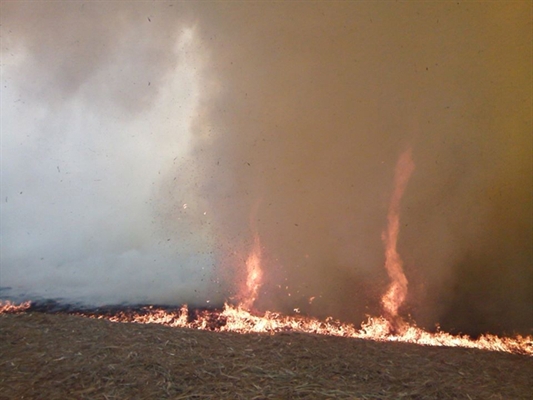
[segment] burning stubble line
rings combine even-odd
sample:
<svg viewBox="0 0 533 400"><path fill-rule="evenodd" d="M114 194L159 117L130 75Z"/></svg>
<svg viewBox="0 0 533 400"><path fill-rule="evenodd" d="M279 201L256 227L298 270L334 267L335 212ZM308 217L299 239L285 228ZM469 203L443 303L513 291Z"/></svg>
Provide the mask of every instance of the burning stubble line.
<svg viewBox="0 0 533 400"><path fill-rule="evenodd" d="M267 311L261 316L239 307L225 304L223 310L200 310L190 309L185 305L176 310L163 309L151 306L132 309L118 309L107 311L59 311L64 313L121 323L159 324L175 328L184 328L222 332L233 332L245 334L254 333L262 333L275 334L281 332L294 332L370 340L383 342L388 341L410 343L427 346L460 347L533 356L533 336L499 337L495 335L483 335L476 340L466 336L455 336L445 332L430 333L414 325L405 325L400 333L391 333L389 321L382 317L375 318L371 317L358 328L351 324L345 324L330 318L324 320L308 317L283 315ZM32 311L30 303L16 304L0 301L0 314L12 314Z"/></svg>

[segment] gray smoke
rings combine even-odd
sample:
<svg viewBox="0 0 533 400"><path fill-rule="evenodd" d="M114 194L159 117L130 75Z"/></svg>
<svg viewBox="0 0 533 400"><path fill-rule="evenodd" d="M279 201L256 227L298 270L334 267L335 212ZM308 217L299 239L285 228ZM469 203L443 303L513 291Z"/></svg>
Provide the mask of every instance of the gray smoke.
<svg viewBox="0 0 533 400"><path fill-rule="evenodd" d="M529 332L533 326L533 141L531 121L532 81L530 6L529 2L497 3L314 3L14 3L2 4L2 286L64 297L90 296L111 301L219 302L236 292L256 226L263 246L265 281L256 306L290 312L295 308L318 317L331 316L354 322L381 311L379 300L387 285L382 238L398 155L410 145L416 167L401 204L399 250L409 282L408 301L402 312L428 328L439 322L444 329L467 332Z"/></svg>

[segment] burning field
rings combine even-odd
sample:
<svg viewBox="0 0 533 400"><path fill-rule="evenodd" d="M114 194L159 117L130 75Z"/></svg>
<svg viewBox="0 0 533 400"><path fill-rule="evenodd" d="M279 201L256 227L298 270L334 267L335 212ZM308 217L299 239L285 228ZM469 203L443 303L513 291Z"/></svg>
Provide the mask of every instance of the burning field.
<svg viewBox="0 0 533 400"><path fill-rule="evenodd" d="M533 376L533 357L478 349L421 346L415 344L313 334L279 327L276 334L250 332L245 334L229 331L218 331L213 319L209 319L205 330L192 328L200 323L197 319L188 327L159 326L156 322L179 326L180 312L177 317L169 312L141 312L146 318L139 318L133 310L112 313L106 309L95 319L64 313L46 313L35 311L0 314L0 349L0 398L94 399L157 398L186 399L295 399L299 398L320 399L530 399ZM136 318L153 324L128 323ZM116 321L121 320L126 323L111 323L110 319Z"/></svg>
<svg viewBox="0 0 533 400"><path fill-rule="evenodd" d="M73 2L0 2L1 85L0 236L0 398L79 399L269 399L313 398L378 399L524 399L533 397L533 182L531 2L498 2Z"/></svg>

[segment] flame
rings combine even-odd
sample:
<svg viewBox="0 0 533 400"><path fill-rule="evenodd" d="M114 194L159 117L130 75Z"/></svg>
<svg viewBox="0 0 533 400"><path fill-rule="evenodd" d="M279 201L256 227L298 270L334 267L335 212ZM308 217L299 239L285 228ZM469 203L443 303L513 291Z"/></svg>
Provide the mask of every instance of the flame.
<svg viewBox="0 0 533 400"><path fill-rule="evenodd" d="M256 315L240 306L225 305L222 311L210 310L198 312L195 318L189 320L189 311L187 306L182 306L178 312L171 312L161 309L147 308L144 313L124 314L116 316L97 316L93 318L106 319L117 322L154 323L175 327L226 332L234 332L243 334L258 333L275 334L281 332L294 332L370 340L384 342L389 341L410 343L429 346L461 347L503 352L533 356L533 336L500 337L488 334L480 336L477 341L467 336L455 336L445 332L438 331L434 333L428 332L416 326L406 325L404 330L399 334L391 334L389 321L382 317L368 317L367 321L363 323L359 329L352 324L345 324L331 318L324 320L301 316L289 316L267 311L262 315Z"/></svg>
<svg viewBox="0 0 533 400"><path fill-rule="evenodd" d="M475 340L467 336L455 335L440 331L432 333L413 325L405 325L401 333L392 334L390 330L390 321L383 317L369 317L358 329L352 324L346 324L331 318L324 320L297 315L289 316L267 311L262 315L257 315L239 306L225 305L222 310L189 310L186 305L174 311L149 306L136 311L122 311L104 315L87 312L72 312L71 314L97 319L103 319L115 322L130 322L144 324L159 324L177 328L184 328L222 332L233 332L245 334L256 333L275 334L281 332L294 332L362 339L383 342L401 342L429 346L460 347L533 356L533 336L500 337L495 335L485 334ZM31 306L29 302L18 305L9 302L5 303L0 302L0 314L5 313L24 312Z"/></svg>
<svg viewBox="0 0 533 400"><path fill-rule="evenodd" d="M258 296L259 289L262 284L263 276L263 271L261 266L262 250L256 222L256 218L261 201L262 200L258 200L253 207L250 216L250 227L253 233L254 238L252 248L245 262L246 270L246 278L245 283L237 297L240 301L239 305L241 309L251 310Z"/></svg>
<svg viewBox="0 0 533 400"><path fill-rule="evenodd" d="M386 249L385 254L386 259L385 266L391 282L387 291L382 298L382 305L385 313L392 325L392 329L398 329L402 324L401 319L398 315L398 310L405 300L407 293L408 282L403 270L402 261L397 251L397 244L399 229L399 218L400 202L410 177L414 169L414 165L411 155L411 150L409 147L400 157L397 163L395 173L395 185L388 212L388 230L382 234Z"/></svg>
<svg viewBox="0 0 533 400"><path fill-rule="evenodd" d="M241 301L240 305L242 309L250 310L257 299L259 289L262 283L263 273L261 266L261 246L258 234L255 234L253 248L246 261L246 280L245 287L240 296Z"/></svg>
<svg viewBox="0 0 533 400"><path fill-rule="evenodd" d="M24 312L31 306L31 302L29 301L18 304L9 301L5 301L5 302L0 300L0 314L19 313Z"/></svg>

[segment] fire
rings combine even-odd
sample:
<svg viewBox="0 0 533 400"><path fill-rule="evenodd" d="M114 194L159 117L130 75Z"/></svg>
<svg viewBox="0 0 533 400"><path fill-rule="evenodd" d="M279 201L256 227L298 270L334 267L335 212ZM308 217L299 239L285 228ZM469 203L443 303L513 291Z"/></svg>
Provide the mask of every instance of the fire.
<svg viewBox="0 0 533 400"><path fill-rule="evenodd" d="M18 304L12 303L14 302L6 301L4 302L0 300L0 314L14 313L18 313L26 311L31 306L31 302L29 301Z"/></svg>
<svg viewBox="0 0 533 400"><path fill-rule="evenodd" d="M251 310L258 296L258 292L263 280L263 273L261 265L262 250L257 227L256 224L256 218L261 201L262 200L258 200L253 207L250 217L250 227L253 233L254 238L252 248L245 263L246 269L246 280L237 297L240 302L239 305L242 309Z"/></svg>
<svg viewBox="0 0 533 400"><path fill-rule="evenodd" d="M184 328L222 332L233 332L245 334L256 333L275 334L281 332L294 332L352 338L385 342L401 342L429 346L461 347L533 356L533 336L499 337L495 335L486 334L475 340L467 336L455 336L445 332L438 331L434 333L428 332L414 325L405 325L401 333L390 334L390 321L382 317L370 317L358 328L352 324L346 324L331 318L323 320L298 315L290 316L268 311L261 315L254 314L240 306L233 306L226 304L222 310L191 310L185 305L178 310L172 311L150 306L134 311L121 311L113 313L101 314L94 312L71 312L86 317L124 323L159 324L177 328ZM0 314L7 313L26 312L30 306L29 302L18 305L0 302Z"/></svg>
<svg viewBox="0 0 533 400"><path fill-rule="evenodd" d="M461 347L504 352L533 356L533 336L500 337L488 334L482 336L475 340L467 336L455 335L440 331L429 332L402 320L398 312L406 298L408 282L403 270L402 261L397 250L400 202L414 167L410 148L399 157L395 173L395 185L388 212L388 230L382 234L385 247L385 267L392 282L382 298L384 316L370 317L358 328L352 324L348 324L329 318L322 320L300 315L299 310L295 308L296 315L290 316L268 311L261 315L251 311L258 296L263 278L261 263L262 249L254 218L259 205L259 201L252 211L251 226L254 239L251 251L246 261L246 280L237 297L240 303L236 306L225 304L222 310L189 310L187 304L174 311L150 306L132 311L127 310L103 313L98 311L90 312L70 312L74 314L117 322L131 322L145 324L160 324L172 327L239 333L263 333L294 332L354 338L377 341L388 341L403 342L429 346ZM30 302L18 304L0 301L0 313L17 313L31 310ZM316 297L309 297L310 305Z"/></svg>
<svg viewBox="0 0 533 400"><path fill-rule="evenodd" d="M401 320L398 316L398 310L406 298L408 282L403 270L402 261L397 251L397 244L399 229L399 218L400 202L410 177L414 169L414 165L411 155L411 150L409 147L400 157L397 163L395 173L395 185L388 212L388 230L382 234L386 249L385 256L386 256L385 267L391 280L391 284L382 299L382 303L385 314L391 321L391 323L398 329Z"/></svg>
<svg viewBox="0 0 533 400"><path fill-rule="evenodd" d="M240 306L244 309L250 310L258 296L258 292L262 282L263 273L261 267L261 246L258 234L255 234L253 248L246 261L246 281L244 289L240 296L241 300Z"/></svg>
<svg viewBox="0 0 533 400"><path fill-rule="evenodd" d="M257 315L239 306L233 306L226 304L222 310L198 311L195 316L191 319L187 306L183 306L178 312L171 312L160 309L148 308L141 313L134 313L130 315L123 314L115 316L91 316L100 319L108 319L116 322L155 323L175 327L247 334L254 333L261 333L274 334L281 332L293 332L352 338L386 342L386 341L410 343L429 346L461 347L526 355L533 356L533 336L499 337L495 335L486 334L475 340L467 336L455 336L448 333L439 331L432 333L413 325L405 326L400 334L390 334L390 322L382 317L368 317L367 321L363 323L359 329L354 324L346 324L331 318L324 320L301 316L289 316L267 311L262 315Z"/></svg>

